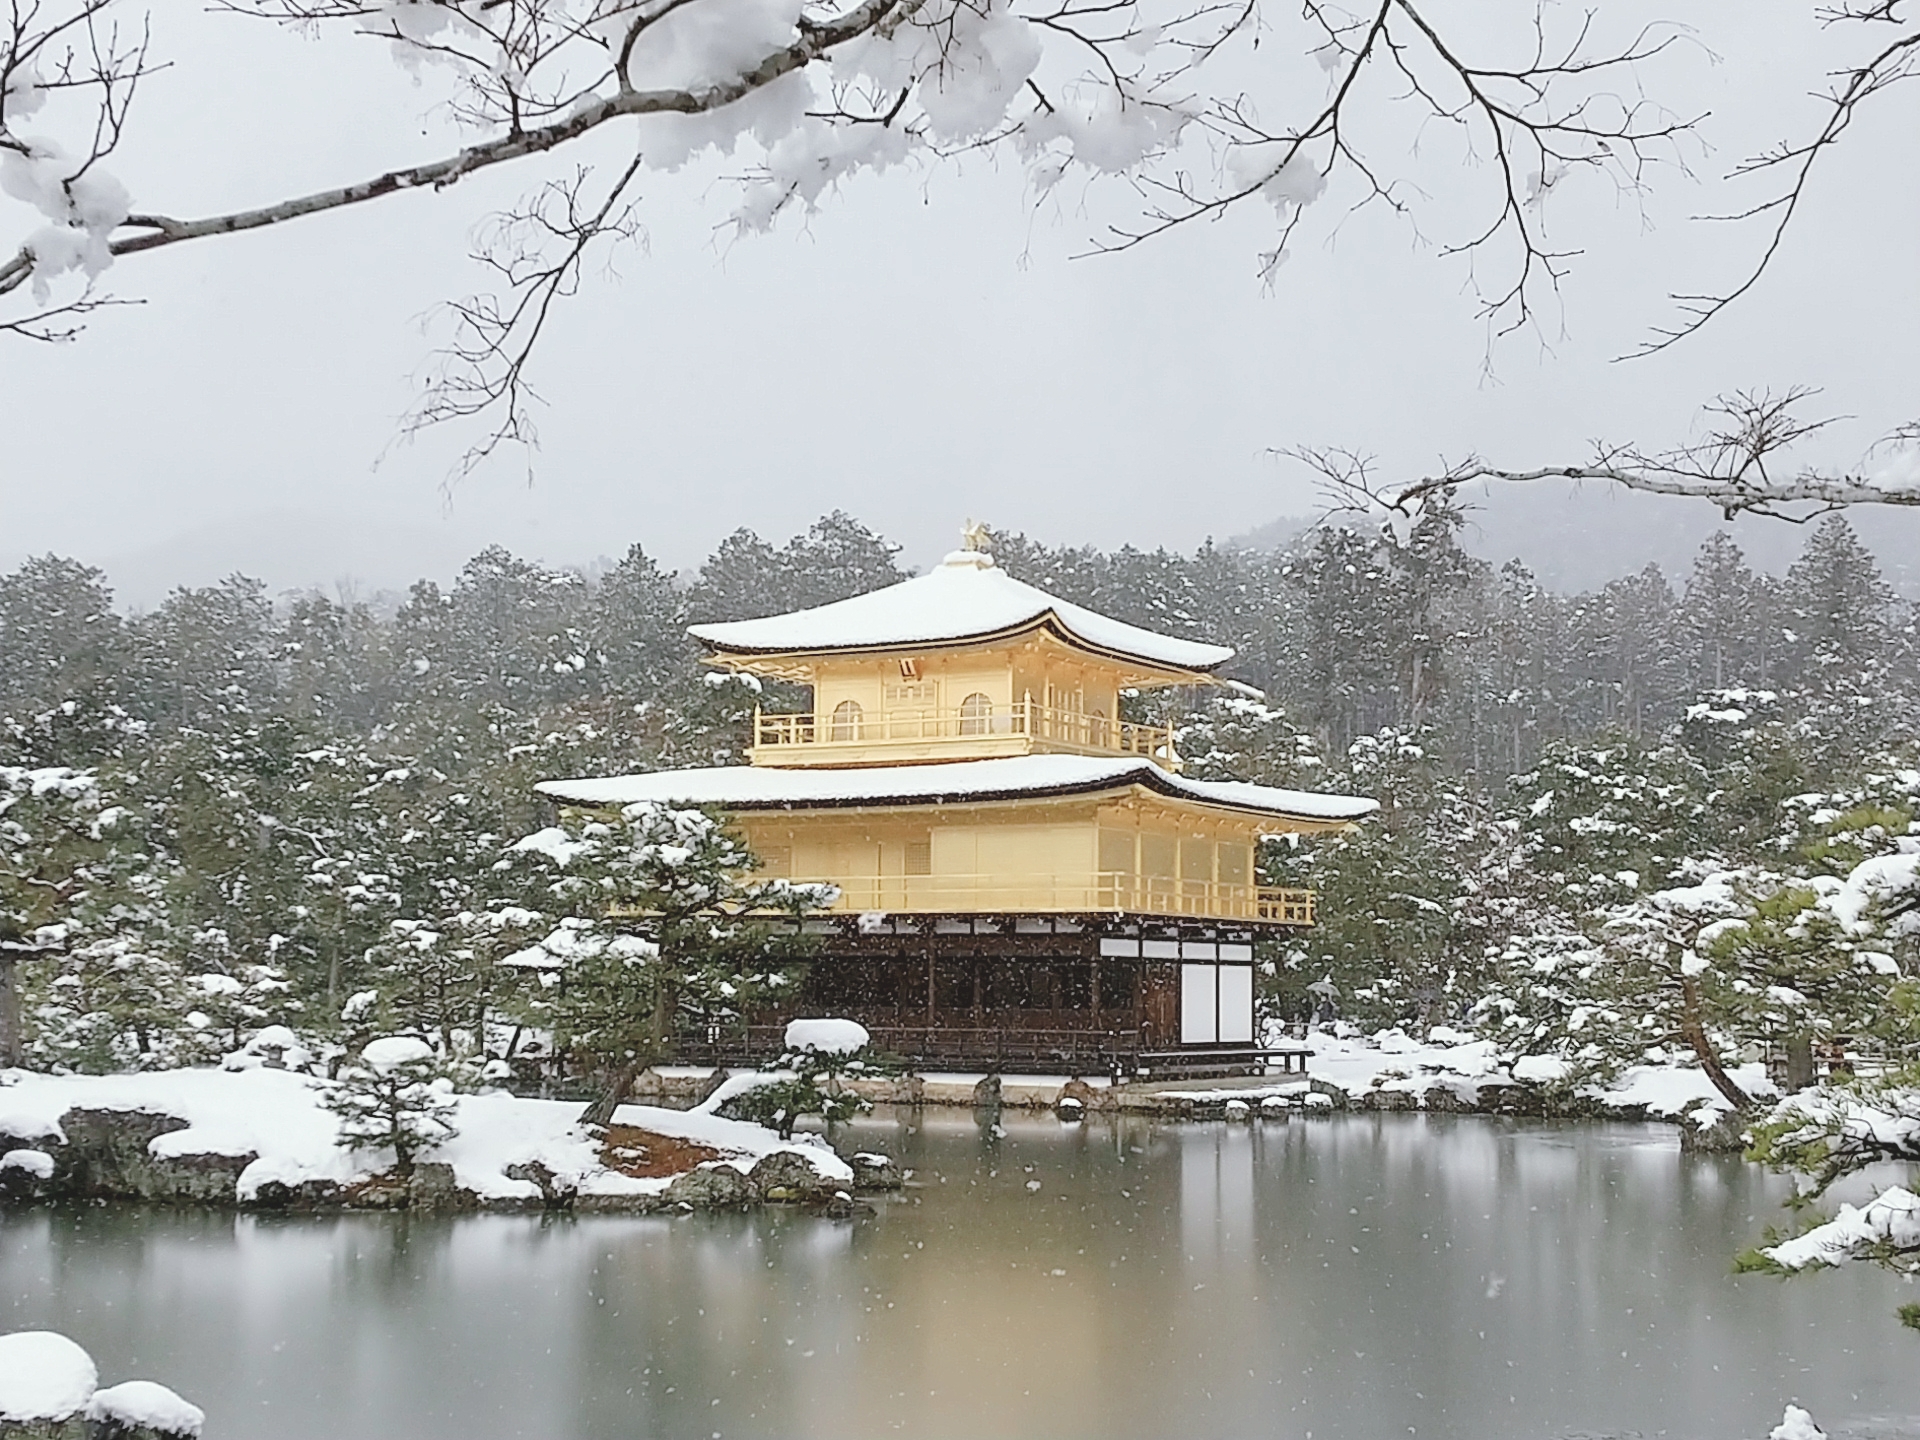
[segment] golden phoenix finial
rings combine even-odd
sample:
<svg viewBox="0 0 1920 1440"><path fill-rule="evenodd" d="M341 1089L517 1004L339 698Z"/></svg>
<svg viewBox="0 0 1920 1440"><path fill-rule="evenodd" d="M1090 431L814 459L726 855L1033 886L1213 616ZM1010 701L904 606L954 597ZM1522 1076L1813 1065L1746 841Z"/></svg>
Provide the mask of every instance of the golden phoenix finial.
<svg viewBox="0 0 1920 1440"><path fill-rule="evenodd" d="M964 525L962 535L962 548L969 552L985 552L988 548L991 538L990 531L985 524L969 519Z"/></svg>

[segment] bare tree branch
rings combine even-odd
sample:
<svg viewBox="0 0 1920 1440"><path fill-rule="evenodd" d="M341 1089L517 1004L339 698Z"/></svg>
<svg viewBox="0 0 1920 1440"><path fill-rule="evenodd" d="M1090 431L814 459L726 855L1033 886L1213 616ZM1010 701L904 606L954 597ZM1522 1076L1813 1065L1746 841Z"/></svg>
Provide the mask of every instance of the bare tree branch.
<svg viewBox="0 0 1920 1440"><path fill-rule="evenodd" d="M1882 439L1866 458L1881 461L1880 468L1870 473L1835 473L1792 465L1784 455L1791 446L1841 419L1837 416L1805 417L1800 410L1817 392L1797 387L1783 392L1742 392L1720 397L1704 411L1705 433L1699 441L1652 453L1631 444L1597 442L1587 463L1504 470L1472 456L1432 476L1404 485L1368 491L1377 504L1404 512L1431 497L1476 481L1594 480L1648 493L1708 500L1730 518L1745 512L1800 523L1841 508L1863 504L1920 505L1920 423L1903 425Z"/></svg>
<svg viewBox="0 0 1920 1440"><path fill-rule="evenodd" d="M47 344L67 343L76 339L85 329L84 317L111 306L145 303L139 300L95 294L90 287L76 299L50 306L10 319L0 318L0 333Z"/></svg>
<svg viewBox="0 0 1920 1440"><path fill-rule="evenodd" d="M488 435L468 448L455 469L464 476L507 443L531 447L537 438L528 407L538 397L527 383L526 369L556 301L576 292L584 257L596 240L630 240L638 231L627 192L641 167L635 156L596 206L582 201L591 172L581 168L570 179L546 184L524 207L498 217L473 257L501 277L509 300L485 293L448 304L456 327L421 400L404 424L409 435L441 422L489 414L497 417Z"/></svg>
<svg viewBox="0 0 1920 1440"><path fill-rule="evenodd" d="M1762 251L1735 284L1720 291L1672 295L1681 315L1675 322L1654 328L1653 337L1632 353L1636 357L1654 354L1689 336L1753 290L1772 265L1805 198L1816 165L1837 146L1865 103L1920 72L1920 27L1901 14L1904 0L1848 0L1816 12L1828 26L1851 22L1897 27L1903 32L1878 44L1860 63L1836 73L1822 99L1827 107L1823 122L1810 138L1785 142L1736 164L1729 179L1784 174L1784 185L1764 199L1733 212L1699 217L1719 221L1768 220Z"/></svg>
<svg viewBox="0 0 1920 1440"><path fill-rule="evenodd" d="M1430 12L1429 0L1366 0L1351 13L1330 0L1304 0L1286 12L1295 61L1317 62L1327 81L1323 94L1254 51L1282 22L1255 0L792 0L790 11L688 0L212 0L213 11L302 29L372 37L446 81L436 99L471 141L429 162L388 168L345 185L197 218L130 194L102 163L121 147L142 79L155 70L142 0L0 0L0 162L8 194L40 212L0 263L0 297L29 296L33 313L0 323L0 333L69 339L99 299L54 298L51 285L90 286L113 262L192 241L262 229L412 191L445 191L470 175L554 155L621 120L709 117L694 143L746 155L736 229L764 230L790 209L814 207L849 175L907 159L1013 146L1043 196L1072 170L1117 187L1137 218L1102 229L1095 251L1120 252L1257 199L1276 213L1258 268L1271 281L1310 208L1327 192L1342 212L1385 206L1420 232L1427 189L1382 155L1405 144L1408 164L1425 164L1425 137L1439 131L1458 142L1449 176L1479 210L1435 250L1465 262L1491 337L1536 322L1580 251L1548 239L1545 206L1575 176L1597 177L1634 202L1660 166L1685 168L1696 119L1656 101L1678 58L1705 50L1677 26L1607 33L1603 9L1572 15L1550 0L1533 0L1530 22L1474 31ZM461 462L466 468L507 440L531 438L525 368L554 302L573 292L593 238L630 235L632 166L592 205L588 175L532 182L532 198L491 224L480 259L504 290L452 304L456 336L408 426L497 412L504 418ZM1752 160L1735 174L1791 173L1786 193L1740 214L1772 217L1772 240L1740 288L1700 300L1709 315L1746 292L1777 250L1815 160L1838 141L1862 103L1913 72L1920 41L1899 0L1833 0L1824 20L1875 29L1875 50L1836 79L1826 124L1813 139ZM658 120L637 135L635 166L678 144ZM67 142L27 135L24 120L49 105ZM1648 483L1683 484L1652 463L1624 466ZM1380 118L1391 117L1418 138L1377 139Z"/></svg>

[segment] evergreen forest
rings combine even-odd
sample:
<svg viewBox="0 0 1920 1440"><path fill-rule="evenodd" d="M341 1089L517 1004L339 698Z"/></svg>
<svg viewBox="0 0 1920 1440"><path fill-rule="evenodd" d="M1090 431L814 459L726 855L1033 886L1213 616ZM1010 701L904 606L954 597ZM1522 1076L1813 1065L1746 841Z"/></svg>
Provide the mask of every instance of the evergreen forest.
<svg viewBox="0 0 1920 1440"><path fill-rule="evenodd" d="M1894 1045L1913 962L1911 876L1873 866L1906 850L1920 788L1920 627L1839 514L1809 524L1801 557L1782 578L1754 572L1724 533L1703 545L1688 576L1646 569L1586 594L1553 594L1518 564L1488 565L1460 548L1461 511L1448 500L1397 527L1327 521L1276 551L1061 548L1007 533L992 542L1003 568L1061 597L1158 631L1236 646L1224 686L1134 696L1140 717L1174 720L1190 774L1374 795L1382 812L1352 835L1268 851L1264 879L1320 891L1322 924L1266 950L1263 1005L1273 1022L1327 1017L1425 1032L1442 1025L1497 1038L1514 1063L1552 1053L1592 1069L1688 1051L1710 1066L1763 1052L1805 1084L1839 1045ZM490 547L445 587L423 579L401 598L274 594L244 576L176 592L151 613L120 614L102 572L49 554L0 577L0 921L13 1059L37 1068L103 1070L213 1061L268 1023L351 1048L356 1033L416 1032L504 1078L556 1014L537 971L504 965L555 922L520 839L555 824L537 779L739 761L755 704L790 708L801 699L705 670L684 626L813 606L906 578L895 545L838 511L782 544L737 530L691 575L669 573L638 545L595 573L547 568ZM725 1019L734 985L678 989L665 1027Z"/></svg>

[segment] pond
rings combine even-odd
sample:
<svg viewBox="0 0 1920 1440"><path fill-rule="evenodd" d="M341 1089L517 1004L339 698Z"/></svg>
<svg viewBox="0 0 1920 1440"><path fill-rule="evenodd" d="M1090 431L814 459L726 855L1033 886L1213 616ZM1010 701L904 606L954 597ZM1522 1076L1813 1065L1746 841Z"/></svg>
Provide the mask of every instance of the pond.
<svg viewBox="0 0 1920 1440"><path fill-rule="evenodd" d="M1369 1115L1248 1126L1002 1115L1000 1135L961 1111L869 1116L849 1137L915 1168L915 1187L858 1223L787 1213L672 1218L270 1218L97 1206L0 1218L0 1328L56 1327L90 1348L107 1378L161 1378L209 1411L208 1440L525 1437L547 1440L804 1440L831 1436L1381 1440L1398 1435L1484 1440L1640 1435L1758 1440L1797 1397L1834 1436L1920 1437L1920 1341L1890 1314L1910 1292L1879 1273L1837 1273L1792 1283L1729 1275L1730 1256L1777 1217L1780 1183L1734 1157L1681 1156L1670 1131L1654 1126L1537 1124L1468 1117Z"/></svg>

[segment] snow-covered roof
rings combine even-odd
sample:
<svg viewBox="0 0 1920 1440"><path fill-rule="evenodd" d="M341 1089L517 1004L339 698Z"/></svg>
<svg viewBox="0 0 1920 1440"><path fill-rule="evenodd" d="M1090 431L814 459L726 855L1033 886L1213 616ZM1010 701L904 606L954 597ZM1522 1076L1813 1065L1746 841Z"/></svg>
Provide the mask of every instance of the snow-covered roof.
<svg viewBox="0 0 1920 1440"><path fill-rule="evenodd" d="M718 651L741 654L791 654L956 643L1050 624L1089 649L1162 667L1205 673L1227 662L1233 650L1163 635L1105 617L1052 596L1005 573L984 552L962 551L951 554L928 574L855 597L806 610L751 620L690 626L689 634Z"/></svg>
<svg viewBox="0 0 1920 1440"><path fill-rule="evenodd" d="M1142 757L1104 758L1046 754L972 761L846 769L793 769L745 766L700 768L611 777L542 782L537 791L562 802L608 806L647 802L718 807L723 810L843 808L871 805L941 804L1101 793L1138 785L1168 796L1239 811L1325 824L1358 820L1378 808L1372 799L1232 782L1210 782L1183 778Z"/></svg>

